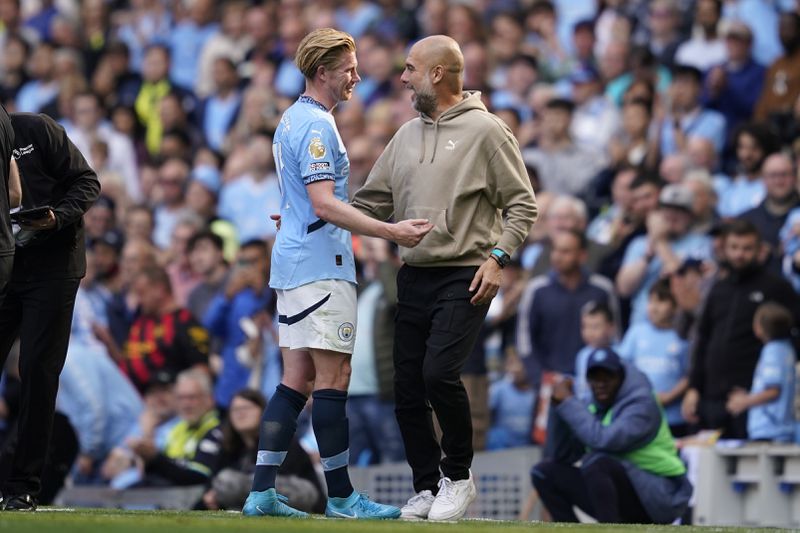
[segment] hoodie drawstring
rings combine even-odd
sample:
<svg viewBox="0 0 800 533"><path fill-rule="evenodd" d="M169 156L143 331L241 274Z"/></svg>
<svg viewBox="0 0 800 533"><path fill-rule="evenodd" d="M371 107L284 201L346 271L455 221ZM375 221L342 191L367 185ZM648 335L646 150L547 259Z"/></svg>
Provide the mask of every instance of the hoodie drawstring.
<svg viewBox="0 0 800 533"><path fill-rule="evenodd" d="M436 150L438 142L439 132L439 121L437 120L434 124L434 143L432 155L429 163L433 163L436 154Z"/></svg>
<svg viewBox="0 0 800 533"><path fill-rule="evenodd" d="M431 156L430 163L433 163L436 154L436 150L438 142L439 132L438 121L433 123L434 127L434 142L433 151ZM423 163L426 153L426 136L425 134L426 124L422 122L422 147L419 159L419 163Z"/></svg>
<svg viewBox="0 0 800 533"><path fill-rule="evenodd" d="M420 165L423 162L425 154L426 148L425 132L425 128L426 126L424 122L421 123L422 135L422 147L419 159L418 163L419 161Z"/></svg>

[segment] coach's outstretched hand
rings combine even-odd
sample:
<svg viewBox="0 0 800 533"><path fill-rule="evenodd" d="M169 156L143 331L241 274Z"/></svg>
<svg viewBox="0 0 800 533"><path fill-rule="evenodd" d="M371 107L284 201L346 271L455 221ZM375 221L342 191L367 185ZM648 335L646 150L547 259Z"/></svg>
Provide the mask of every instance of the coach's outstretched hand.
<svg viewBox="0 0 800 533"><path fill-rule="evenodd" d="M391 225L391 240L395 242L400 246L408 248L412 248L418 245L422 238L433 229L434 225L430 223L428 219L408 219Z"/></svg>

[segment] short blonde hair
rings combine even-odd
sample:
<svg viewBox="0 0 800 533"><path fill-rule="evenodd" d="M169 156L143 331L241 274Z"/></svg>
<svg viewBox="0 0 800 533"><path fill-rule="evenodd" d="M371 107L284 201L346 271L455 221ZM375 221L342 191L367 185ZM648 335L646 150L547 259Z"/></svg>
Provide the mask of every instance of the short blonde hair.
<svg viewBox="0 0 800 533"><path fill-rule="evenodd" d="M327 69L335 69L341 61L341 54L348 52L355 52L356 48L354 38L347 33L331 28L321 28L311 32L300 42L295 58L295 62L298 68L308 80L312 80L319 66L323 66Z"/></svg>

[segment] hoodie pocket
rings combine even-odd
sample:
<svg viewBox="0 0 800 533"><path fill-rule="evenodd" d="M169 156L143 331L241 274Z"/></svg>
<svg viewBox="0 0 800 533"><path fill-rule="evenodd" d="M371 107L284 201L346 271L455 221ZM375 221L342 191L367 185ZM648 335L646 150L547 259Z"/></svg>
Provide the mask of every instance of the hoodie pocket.
<svg viewBox="0 0 800 533"><path fill-rule="evenodd" d="M431 262L446 259L451 259L455 253L457 242L447 227L446 218L447 209L424 207L410 207L406 209L405 214L408 219L428 219L435 227L425 236L417 247L409 249L404 255L407 262Z"/></svg>

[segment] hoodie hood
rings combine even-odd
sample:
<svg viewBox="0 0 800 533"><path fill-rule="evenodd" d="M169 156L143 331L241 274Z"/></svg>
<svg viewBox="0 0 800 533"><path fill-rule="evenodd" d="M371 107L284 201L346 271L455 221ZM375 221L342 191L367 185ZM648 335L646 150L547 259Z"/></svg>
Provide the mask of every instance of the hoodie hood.
<svg viewBox="0 0 800 533"><path fill-rule="evenodd" d="M429 163L433 163L436 155L439 136L439 130L440 126L452 121L469 111L476 110L487 112L487 110L481 99L481 91L464 91L462 94L463 98L459 103L449 108L436 120L420 112L420 118L422 122L422 139L419 163L424 161L426 154L426 130L429 126L433 126L434 132L433 147Z"/></svg>

